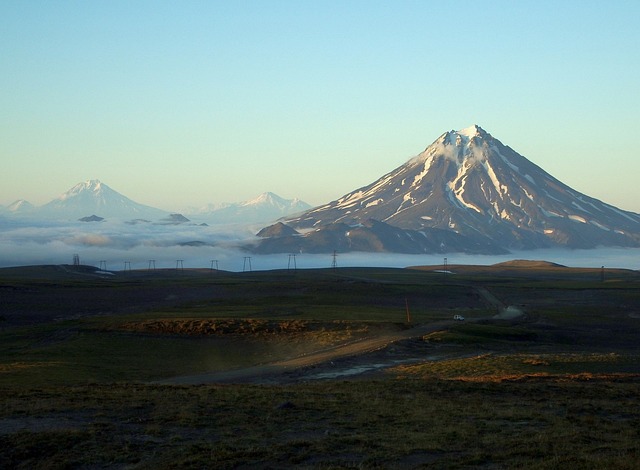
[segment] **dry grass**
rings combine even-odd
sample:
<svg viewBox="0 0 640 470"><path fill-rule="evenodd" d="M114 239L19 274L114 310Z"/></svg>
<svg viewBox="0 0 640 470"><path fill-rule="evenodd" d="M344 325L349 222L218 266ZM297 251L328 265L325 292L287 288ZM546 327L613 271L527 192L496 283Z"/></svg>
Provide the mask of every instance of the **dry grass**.
<svg viewBox="0 0 640 470"><path fill-rule="evenodd" d="M254 338L269 340L285 339L289 341L310 342L323 346L336 344L373 334L378 334L384 331L398 330L401 326L378 322L359 322L339 320L329 321L315 321L298 319L292 320L279 320L248 318L243 319L231 318L188 319L184 318L167 318L163 319L128 322L121 324L117 329L146 333L197 336L232 337Z"/></svg>
<svg viewBox="0 0 640 470"><path fill-rule="evenodd" d="M640 377L640 357L633 355L623 355L615 353L548 353L544 354L502 353L498 354L487 353L473 356L422 363L418 365L405 365L389 369L387 373L406 378L457 380L484 382L498 382L533 379L573 380L578 381L598 380L611 380Z"/></svg>

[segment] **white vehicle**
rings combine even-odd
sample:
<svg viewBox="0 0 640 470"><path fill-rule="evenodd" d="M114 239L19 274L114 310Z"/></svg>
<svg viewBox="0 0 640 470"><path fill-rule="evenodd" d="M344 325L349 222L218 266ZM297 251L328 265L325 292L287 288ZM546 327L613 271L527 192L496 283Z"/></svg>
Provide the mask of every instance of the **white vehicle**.
<svg viewBox="0 0 640 470"><path fill-rule="evenodd" d="M454 315L454 321L463 321L465 320L464 316L460 315Z"/></svg>

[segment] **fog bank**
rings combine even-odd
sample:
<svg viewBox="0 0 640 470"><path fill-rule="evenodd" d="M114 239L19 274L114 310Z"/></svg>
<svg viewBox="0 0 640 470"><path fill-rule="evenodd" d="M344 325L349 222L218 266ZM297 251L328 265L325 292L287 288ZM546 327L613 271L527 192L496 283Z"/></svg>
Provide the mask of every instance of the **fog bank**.
<svg viewBox="0 0 640 470"><path fill-rule="evenodd" d="M332 267L333 254L296 254L295 260L287 254L259 255L241 250L240 246L250 244L260 227L241 225L221 225L215 226L181 225L128 224L123 222L63 223L3 219L0 234L0 267L47 264L71 264L76 253L81 263L98 267L105 263L108 270L123 270L126 262L131 269L147 269L152 259L156 268L176 268L179 259L184 268L210 268L214 259L221 270L236 271L251 270L286 269L295 265L298 269ZM547 249L515 252L505 255L470 255L458 253L419 255L410 255L386 253L338 253L336 259L337 267L371 266L400 267L420 265L443 265L445 256L448 264L471 264L488 265L516 259L543 260L573 267L598 267L640 269L640 249L624 248L601 248L590 250Z"/></svg>

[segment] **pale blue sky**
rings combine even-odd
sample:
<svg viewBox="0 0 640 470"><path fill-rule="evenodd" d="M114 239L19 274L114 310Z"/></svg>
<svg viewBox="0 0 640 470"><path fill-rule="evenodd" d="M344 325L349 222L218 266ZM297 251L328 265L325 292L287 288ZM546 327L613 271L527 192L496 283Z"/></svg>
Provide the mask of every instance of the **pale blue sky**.
<svg viewBox="0 0 640 470"><path fill-rule="evenodd" d="M416 155L445 131L476 124L575 189L627 210L640 211L640 146L635 142L640 133L640 1L346 1L50 1L0 0L0 205L22 198L41 205L81 181L96 178L138 202L173 210L215 202L247 200L266 190L319 205L369 183Z"/></svg>

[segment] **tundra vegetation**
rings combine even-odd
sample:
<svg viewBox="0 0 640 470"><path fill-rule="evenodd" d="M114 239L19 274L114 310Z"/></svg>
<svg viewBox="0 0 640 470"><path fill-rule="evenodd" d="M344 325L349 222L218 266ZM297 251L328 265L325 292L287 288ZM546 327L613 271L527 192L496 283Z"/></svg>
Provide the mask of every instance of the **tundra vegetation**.
<svg viewBox="0 0 640 470"><path fill-rule="evenodd" d="M492 266L449 266L446 273L434 266L399 269L354 268L236 273L201 270L127 271L107 276L89 267L39 266L0 269L0 468L604 468L636 468L640 455L640 273L631 270L575 269L543 263L516 262ZM284 367L291 358L302 358L299 367ZM202 377L187 386L180 377ZM341 354L346 345L358 353ZM236 375L243 370L264 372ZM325 355L313 362L319 350ZM378 339L390 339L379 347Z"/></svg>

